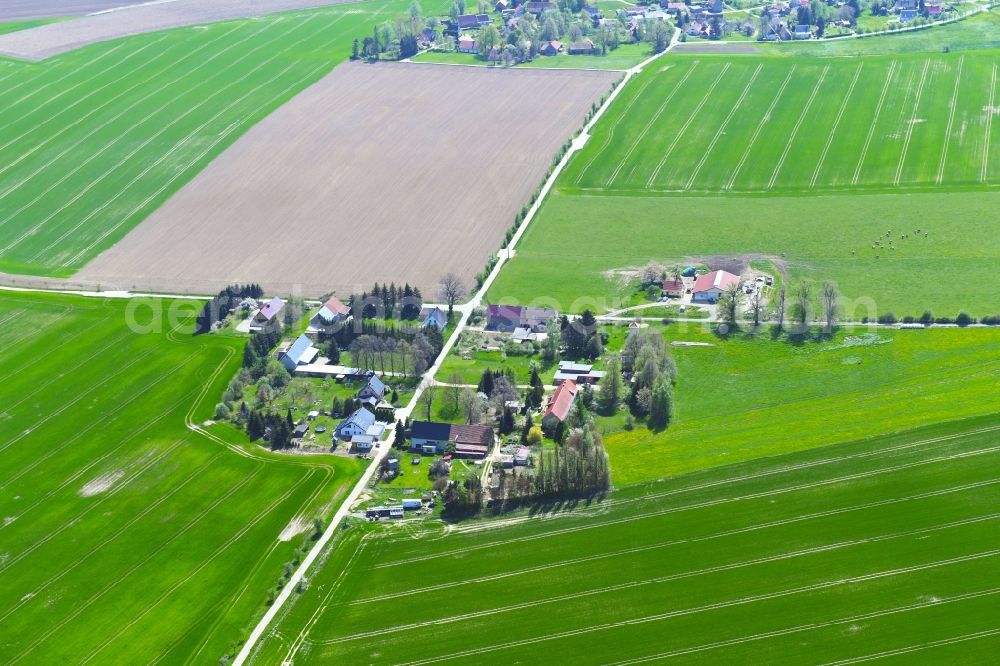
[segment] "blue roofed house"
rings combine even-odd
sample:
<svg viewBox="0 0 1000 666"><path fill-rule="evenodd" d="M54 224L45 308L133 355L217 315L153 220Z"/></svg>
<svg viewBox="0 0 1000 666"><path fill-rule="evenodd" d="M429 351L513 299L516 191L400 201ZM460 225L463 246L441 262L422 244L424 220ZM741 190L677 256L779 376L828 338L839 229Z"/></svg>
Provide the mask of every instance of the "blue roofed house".
<svg viewBox="0 0 1000 666"><path fill-rule="evenodd" d="M918 14L917 10L911 9L904 9L899 12L899 20L902 24L913 20L917 18Z"/></svg>
<svg viewBox="0 0 1000 666"><path fill-rule="evenodd" d="M812 35L811 25L800 25L795 26L794 33L794 39L799 40L806 40L811 39Z"/></svg>
<svg viewBox="0 0 1000 666"><path fill-rule="evenodd" d="M425 307L421 309L419 317L421 324L421 328L426 328L433 327L442 332L448 324L448 318L446 312L438 307Z"/></svg>
<svg viewBox="0 0 1000 666"><path fill-rule="evenodd" d="M378 376L371 374L368 378L366 385L358 391L357 398L363 401L374 398L376 403L382 400L387 392L387 388Z"/></svg>
<svg viewBox="0 0 1000 666"><path fill-rule="evenodd" d="M285 352L280 355L279 360L289 372L293 372L301 365L306 365L312 363L316 358L318 354L318 350L312 345L312 341L305 334L301 334L295 341Z"/></svg>
<svg viewBox="0 0 1000 666"><path fill-rule="evenodd" d="M370 428L376 425L375 417L373 413L363 408L359 408L336 426L335 433L336 438L342 440L350 440L357 436L362 436L368 434Z"/></svg>

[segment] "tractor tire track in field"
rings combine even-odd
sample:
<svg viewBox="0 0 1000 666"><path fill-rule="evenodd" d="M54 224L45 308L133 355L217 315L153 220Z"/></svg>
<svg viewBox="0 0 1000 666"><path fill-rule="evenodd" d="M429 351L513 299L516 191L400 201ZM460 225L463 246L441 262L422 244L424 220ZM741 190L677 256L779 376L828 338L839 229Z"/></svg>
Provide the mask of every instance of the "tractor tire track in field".
<svg viewBox="0 0 1000 666"><path fill-rule="evenodd" d="M830 69L830 65L826 65L816 83L793 128L791 133L786 139L783 151L772 173L766 189L771 190L775 183L801 127L812 106L823 83Z"/></svg>
<svg viewBox="0 0 1000 666"><path fill-rule="evenodd" d="M731 63L727 62L722 68L719 74L706 91L704 96L696 107L689 115L683 126L678 130L667 150L661 158L647 181L647 188L652 188L654 181L662 169L670 155L690 126L699 115L702 109L711 97L719 83L731 67Z"/></svg>
<svg viewBox="0 0 1000 666"><path fill-rule="evenodd" d="M898 68L898 61L893 60L889 66L885 82L881 91L880 96L875 108L875 112L869 126L869 128L852 180L852 184L857 185L863 165L875 132L880 115L883 108L885 98Z"/></svg>
<svg viewBox="0 0 1000 666"><path fill-rule="evenodd" d="M241 539L262 521L269 516L301 486L313 476L316 470L310 470L297 481L285 490L283 494L252 519L241 527L234 535L218 546L216 550L183 578L158 596L155 602L150 605L140 613L131 617L130 621L121 626L116 633L107 638L83 658L80 663L85 664L93 660L96 656L143 619L161 603L189 582L227 550Z"/></svg>
<svg viewBox="0 0 1000 666"><path fill-rule="evenodd" d="M16 346L26 339L37 336L40 333L50 328L64 318L71 314L75 310L72 306L62 310L56 317L42 326L25 332L24 334L5 344L12 348ZM9 371L0 377L0 381L5 380L13 375L15 371ZM29 363L22 367L35 363L34 359L29 359Z"/></svg>
<svg viewBox="0 0 1000 666"><path fill-rule="evenodd" d="M748 159L751 152L764 128L765 124L769 122L772 114L777 106L789 84L797 68L797 64L793 64L781 86L775 95L762 120L757 126L754 132L724 189L731 190L744 165Z"/></svg>
<svg viewBox="0 0 1000 666"><path fill-rule="evenodd" d="M921 651L932 648L951 645L972 640L1000 635L1000 627L982 631L905 647L832 662L823 666L832 666L846 664L852 664ZM978 593L963 595L963 598L972 598L996 594L998 590L991 590ZM938 602L946 603L952 601L951 597ZM924 606L936 602L925 602Z"/></svg>
<svg viewBox="0 0 1000 666"><path fill-rule="evenodd" d="M81 604L76 605L71 613L66 616L27 646L8 663L12 664L21 660L46 640L82 613L94 603L117 586L205 518L211 511L223 504L255 478L262 468L258 466L256 470L242 479L194 517L167 540L155 548L124 572L117 574L116 578L98 591Z"/></svg>
<svg viewBox="0 0 1000 666"><path fill-rule="evenodd" d="M615 123L607 135L603 144L583 167L575 180L575 184L579 185L583 178L594 163L603 153L611 143L615 131L619 125ZM632 99L627 104L619 115L619 119L624 118L642 95L645 90L653 81L655 77L650 77L648 81L640 88Z"/></svg>
<svg viewBox="0 0 1000 666"><path fill-rule="evenodd" d="M974 592L933 599L897 607L821 622L808 624L690 647L611 663L609 666L627 666L661 660L676 656L681 656L729 646L746 644L752 642L846 624L851 625L869 620L927 608L1000 594L1000 588L992 588ZM858 663L858 662L910 651L908 647L875 655L831 662L825 665ZM1000 633L999 629L967 635L978 637ZM957 639L945 639L945 641L935 641L926 645L949 644Z"/></svg>
<svg viewBox="0 0 1000 666"><path fill-rule="evenodd" d="M667 548L676 545L704 541L705 537L672 540L563 560L548 564L520 568L477 577L357 599L344 604L353 606L374 603L503 579L521 575L549 571L569 566ZM1000 513L992 513L921 528L856 539L850 539L825 545L769 556L654 578L647 582L659 582L738 568L745 566L832 550L914 536L928 534L956 527L996 520L1000 517ZM372 631L336 639L335 643L371 635ZM401 625L378 633L387 633L405 628Z"/></svg>
<svg viewBox="0 0 1000 666"><path fill-rule="evenodd" d="M997 65L994 64L992 68L989 100L989 104L986 116L986 126L984 144L984 150L980 176L980 182L985 183L987 182L990 151L991 128L993 117L996 113L995 100L997 72Z"/></svg>
<svg viewBox="0 0 1000 666"><path fill-rule="evenodd" d="M318 75L323 70L329 65L323 64L290 84L258 107L249 115L227 127L203 150L155 191L112 226L103 231L95 240L71 257L68 262L71 266L81 261L94 249L155 199L161 195L179 179L187 175L190 169L206 157L223 141L231 134L246 124L247 119L259 115L269 106L292 90ZM253 94L272 84L294 67L298 63L293 63L272 80L254 89ZM82 223L78 223L74 228L61 236L59 242L72 234ZM142 175L163 161L168 156L164 156L148 169ZM226 109L246 100L250 93ZM54 243L41 250L43 252L54 247ZM179 144L174 148L184 146ZM220 112L212 121L217 119Z"/></svg>
<svg viewBox="0 0 1000 666"><path fill-rule="evenodd" d="M206 59L192 69L184 70L170 82L161 84L156 88L129 104L116 114L92 129L74 143L0 194L0 200L5 198L61 160L65 156L79 147L87 140L97 133L124 116L141 103L163 92L187 76L191 76L220 56L253 36L253 34ZM150 119L151 115L141 119L125 130L118 132L116 138L97 151L90 153L88 157L29 202L0 222L0 228L33 204L41 200L67 180L115 145L134 129L140 126ZM207 43L175 61L174 66L178 66L204 49L231 34L227 33L214 40ZM109 100L95 111L115 102L150 81L139 81ZM214 79L214 74L201 84L191 87L195 90ZM74 126L92 115L93 111L80 119ZM230 65L215 74L228 70Z"/></svg>
<svg viewBox="0 0 1000 666"><path fill-rule="evenodd" d="M1000 425L984 427L965 432L933 437L884 448L809 461L762 471L664 491L655 492L635 497L605 500L595 510L582 510L579 515L590 515L602 513L608 509L638 502L648 502L687 493L756 480L776 475L816 468L821 466L874 457L965 438L971 436L1000 431ZM456 532L462 534L480 531L483 528L472 528ZM519 521L524 522L538 520L536 516ZM415 534L413 538L421 538L429 532Z"/></svg>
<svg viewBox="0 0 1000 666"><path fill-rule="evenodd" d="M707 611L746 605L758 602L789 597L805 593L825 590L950 566L951 565L995 557L1000 554L1000 548L911 566L895 568L846 578L835 579L789 589L747 596L724 601L628 619L543 635L538 637L516 640L403 663L403 666L416 666L488 653L510 648L536 644L558 639L589 634L612 629L654 622L701 613Z"/></svg>
<svg viewBox="0 0 1000 666"><path fill-rule="evenodd" d="M7 365L8 371L0 375L0 383L4 383L9 379L24 372L26 369L37 362L36 358L26 354L26 360L24 364L13 366ZM85 328L79 329L72 333L64 337L60 338L59 342L64 346L68 346L94 329L102 324L103 322L98 321L93 324ZM41 333L49 327L49 324L40 328L34 328L27 334L16 339L14 342L10 343L10 347L14 347L22 341L29 338L33 338L37 339ZM58 318L49 323L51 324L58 320ZM1 327L6 322L0 322Z"/></svg>
<svg viewBox="0 0 1000 666"><path fill-rule="evenodd" d="M238 78L215 90L197 104L189 107L184 113L176 116L169 122L160 126L159 130L140 143L122 159L95 179L89 182L84 188L58 208L4 247L0 249L0 253L7 252L25 240L35 235L53 219L88 193L120 167L128 163L136 154L149 145L165 132L212 100L230 88L241 83L281 55L275 54ZM105 202L101 208L96 209L60 238L64 238L114 201L133 183L129 183L121 188L115 197ZM193 134L189 133L186 137L176 144L154 164L159 163L190 140ZM110 143L105 149L118 143L128 131L146 123L150 117L144 117ZM230 65L214 73L209 80L244 61L247 56L256 51L255 48ZM235 102L211 119L212 120L234 106ZM151 169L152 165L140 173L140 177ZM284 34L290 34L296 26ZM41 251L43 252L53 245L51 244ZM163 106L160 111L167 109ZM272 41L280 38L276 36ZM148 97L154 95L152 91Z"/></svg>
<svg viewBox="0 0 1000 666"><path fill-rule="evenodd" d="M912 136L914 127L919 120L917 116L931 61L927 59L924 64L916 92L912 114L906 128L902 150L895 174L893 184L899 185Z"/></svg>
<svg viewBox="0 0 1000 666"><path fill-rule="evenodd" d="M60 83L70 76L88 70L101 61L124 47L126 43L121 43L78 68L68 68L68 71L60 78L38 87L31 92L24 95L7 106L0 108L0 114L10 114L15 107L52 86ZM22 86L28 83L34 82L36 79L32 78L24 81L7 90L4 94L8 95ZM102 69L98 74L104 74L108 69ZM126 59L132 55L133 54L129 54Z"/></svg>
<svg viewBox="0 0 1000 666"><path fill-rule="evenodd" d="M334 605L329 601L339 589L352 566L367 546L368 539L372 537L375 533L368 533L361 538L350 558L332 583L315 610L304 625L289 647L282 663L293 663L296 655L306 643L310 643L308 636L326 611Z"/></svg>
<svg viewBox="0 0 1000 666"><path fill-rule="evenodd" d="M180 482L165 493L160 495L138 513L122 524L102 541L81 554L75 554L71 564L36 586L33 586L32 594L23 596L15 605L0 615L0 624L30 600L85 562L92 556L106 546L111 543L146 516L175 495L197 478L218 458L218 453L190 473Z"/></svg>
<svg viewBox="0 0 1000 666"><path fill-rule="evenodd" d="M691 174L685 186L684 190L690 190L701 170L704 166L720 138L722 137L729 123L732 119L745 100L758 76L763 67L763 64L758 64L737 101L732 107L715 134L703 151L702 157Z"/></svg>
<svg viewBox="0 0 1000 666"><path fill-rule="evenodd" d="M4 561L0 568L0 572L5 571L19 562L42 546L63 533L66 529L79 523L90 513L114 497L122 490L128 487L146 472L152 469L183 443L183 439L174 442L161 452L152 451L141 458L138 462L143 462L140 467L118 481L106 492L102 494L100 499L75 515L56 530L50 532L14 556Z"/></svg>
<svg viewBox="0 0 1000 666"><path fill-rule="evenodd" d="M636 137L630 145L626 153L621 160L612 173L610 177L605 183L605 187L612 186L622 169L631 157L634 152L649 133L652 128L656 126L662 113L667 109L670 102L678 91L684 88L686 81L699 65L699 61L695 61L687 70L682 78L666 97L659 107L656 112L644 126L642 130ZM590 162L593 162L597 155L595 155Z"/></svg>
<svg viewBox="0 0 1000 666"><path fill-rule="evenodd" d="M831 147L845 111L850 101L862 71L864 62L860 62L851 83L836 116L832 127L829 132L819 159L810 181L809 187L814 188L820 172Z"/></svg>
<svg viewBox="0 0 1000 666"><path fill-rule="evenodd" d="M159 59L159 55L151 61L141 61L136 67L98 87L94 88L70 104L61 106L56 113L47 115L44 121L34 124L17 136L0 145L0 151L4 150L12 144L22 139L33 132L42 128L96 94L134 74L143 67ZM72 86L55 95L48 97L40 104L35 107L33 111L43 108L82 85L91 81L106 72L98 72L91 77ZM123 63L133 59L144 51L162 42L167 37L161 36L160 38L147 44L124 58ZM0 134L15 123L21 118L17 118L0 127ZM161 50L160 55L166 54L166 50Z"/></svg>
<svg viewBox="0 0 1000 666"><path fill-rule="evenodd" d="M947 121L944 139L935 183L942 184L943 180L954 123L954 121L959 95L959 90L965 57L964 55L959 58L954 86L950 102L949 116Z"/></svg>
<svg viewBox="0 0 1000 666"><path fill-rule="evenodd" d="M140 427L132 431L115 445L100 456L91 460L84 466L76 469L67 479L9 518L7 525L21 518L59 492L76 483L94 468L113 456L123 447L163 420L175 408L180 406L186 398L182 398L158 415L150 419ZM34 469L54 455L83 437L97 426L96 422L82 429L74 436L8 479L5 479L0 489L7 488L12 483ZM126 407L142 397L170 376L165 375L145 386L126 401L120 404L119 413ZM121 416L115 416L108 422L99 422L102 426L119 420ZM0 529L8 526L3 524Z"/></svg>
<svg viewBox="0 0 1000 666"><path fill-rule="evenodd" d="M502 544L536 540L558 535L600 528L612 525L633 522L647 518L738 502L759 499L851 481L868 478L937 463L944 462L993 453L1000 451L1000 445L925 459L917 461L809 482L786 487L755 492L737 496L711 499L680 506L675 506L602 522L598 524L589 524L552 530L545 533L502 540ZM443 557L440 554L439 555L415 556L407 559L378 564L373 568L382 568ZM446 556L450 556L495 547L498 543L484 543L450 550Z"/></svg>
<svg viewBox="0 0 1000 666"><path fill-rule="evenodd" d="M72 407L85 398L89 396L91 392L100 387L115 379L124 373L133 366L144 360L152 354L154 350L150 350L134 359L89 388L87 392L81 394L58 409L48 415L36 424L36 427L43 425ZM35 428L28 428L15 437L0 445L0 453L23 439L33 432Z"/></svg>

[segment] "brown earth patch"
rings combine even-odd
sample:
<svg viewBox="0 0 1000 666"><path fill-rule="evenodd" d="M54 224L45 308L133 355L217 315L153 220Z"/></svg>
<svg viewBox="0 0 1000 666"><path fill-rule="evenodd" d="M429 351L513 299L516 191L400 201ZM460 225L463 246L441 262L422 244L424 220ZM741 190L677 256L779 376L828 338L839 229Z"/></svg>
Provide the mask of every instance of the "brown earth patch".
<svg viewBox="0 0 1000 666"><path fill-rule="evenodd" d="M737 54L750 55L759 53L759 49L755 46L750 44L733 44L729 43L725 44L713 43L683 43L677 45L673 50L680 53L730 54Z"/></svg>
<svg viewBox="0 0 1000 666"><path fill-rule="evenodd" d="M75 16L106 10L112 8L134 4L139 0L3 0L0 4L0 21L14 21Z"/></svg>
<svg viewBox="0 0 1000 666"><path fill-rule="evenodd" d="M440 275L451 271L470 281L499 248L514 217L543 179L557 151L581 124L587 112L621 74L611 72L510 69L393 63L345 63L254 127L124 239L85 267L74 279L113 288L208 292L232 282L256 281L272 292L315 295L369 288L374 281L415 284L430 294Z"/></svg>

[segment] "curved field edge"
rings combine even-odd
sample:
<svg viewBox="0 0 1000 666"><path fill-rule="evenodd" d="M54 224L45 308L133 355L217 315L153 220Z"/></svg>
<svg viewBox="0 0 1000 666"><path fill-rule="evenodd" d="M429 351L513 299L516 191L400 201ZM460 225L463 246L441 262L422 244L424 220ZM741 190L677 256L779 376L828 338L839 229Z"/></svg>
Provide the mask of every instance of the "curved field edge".
<svg viewBox="0 0 1000 666"><path fill-rule="evenodd" d="M257 451L239 433L212 430L224 438L212 441L185 427L187 422L203 422L240 361L237 339L190 336L190 314L180 317L182 330L170 331L164 301L130 302L4 292L0 297L0 336L5 380L0 392L0 464L4 479L0 500L3 540L0 564L6 584L0 598L0 619L16 638L2 646L3 661L58 661L67 659L204 661L221 658L262 610L269 589L280 583L283 567L308 540L307 528L278 539L291 523L327 514L361 472L356 462L332 457L295 461ZM126 324L132 315L139 324L134 331Z"/></svg>

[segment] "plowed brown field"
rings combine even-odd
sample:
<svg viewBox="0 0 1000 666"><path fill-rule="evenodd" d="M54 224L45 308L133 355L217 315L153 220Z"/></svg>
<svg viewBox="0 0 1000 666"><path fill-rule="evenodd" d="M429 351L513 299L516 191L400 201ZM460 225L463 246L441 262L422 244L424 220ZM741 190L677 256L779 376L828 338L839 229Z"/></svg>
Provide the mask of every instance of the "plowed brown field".
<svg viewBox="0 0 1000 666"><path fill-rule="evenodd" d="M516 214L542 180L558 149L580 127L587 112L621 74L611 72L510 69L393 63L370 64L346 63L257 125L124 239L89 264L75 278L121 288L207 292L232 282L257 281L270 290L315 295L369 287L373 281L415 284L428 290L448 271L471 280L500 245Z"/></svg>

